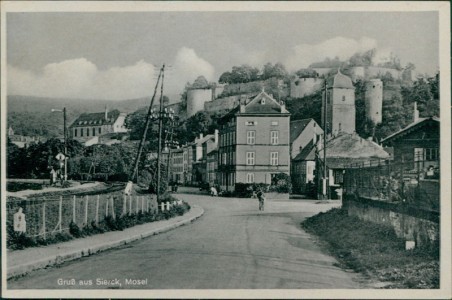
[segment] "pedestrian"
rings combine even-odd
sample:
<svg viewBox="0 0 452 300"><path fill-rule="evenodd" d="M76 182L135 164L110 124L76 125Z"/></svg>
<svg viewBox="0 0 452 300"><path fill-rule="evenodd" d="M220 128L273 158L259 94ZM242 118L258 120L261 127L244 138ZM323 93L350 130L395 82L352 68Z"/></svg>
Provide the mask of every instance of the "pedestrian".
<svg viewBox="0 0 452 300"><path fill-rule="evenodd" d="M50 173L51 175L51 185L55 186L57 181L57 172L53 167L52 165Z"/></svg>
<svg viewBox="0 0 452 300"><path fill-rule="evenodd" d="M257 197L259 202L259 210L264 211L265 194L264 193L262 190L263 189L259 189L257 193Z"/></svg>
<svg viewBox="0 0 452 300"><path fill-rule="evenodd" d="M218 193L215 187L212 186L210 189L210 193L212 197L217 196L218 196Z"/></svg>

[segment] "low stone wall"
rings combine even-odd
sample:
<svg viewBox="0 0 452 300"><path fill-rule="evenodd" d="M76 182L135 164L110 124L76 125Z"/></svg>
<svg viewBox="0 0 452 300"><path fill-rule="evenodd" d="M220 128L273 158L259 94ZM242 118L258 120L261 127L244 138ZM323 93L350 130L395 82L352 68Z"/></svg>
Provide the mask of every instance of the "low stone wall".
<svg viewBox="0 0 452 300"><path fill-rule="evenodd" d="M288 200L289 198L289 193L281 193L274 192L270 192L266 193L266 199L277 200Z"/></svg>
<svg viewBox="0 0 452 300"><path fill-rule="evenodd" d="M400 204L366 199L364 198L356 198L355 196L345 195L343 202L343 208L348 211L348 215L357 217L363 220L375 223L388 225L393 227L397 236L406 240L416 242L416 247L423 246L434 245L439 239L439 213L431 211L427 211L410 207L406 207Z"/></svg>

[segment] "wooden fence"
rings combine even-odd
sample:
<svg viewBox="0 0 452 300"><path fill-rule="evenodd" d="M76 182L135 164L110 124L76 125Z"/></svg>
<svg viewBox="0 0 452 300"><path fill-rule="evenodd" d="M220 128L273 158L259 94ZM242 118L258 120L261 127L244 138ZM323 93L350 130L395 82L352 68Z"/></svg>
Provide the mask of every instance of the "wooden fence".
<svg viewBox="0 0 452 300"><path fill-rule="evenodd" d="M116 193L96 195L46 197L38 199L28 199L24 200L12 199L7 199L7 226L13 225L13 220L14 214L22 207L26 222L26 236L40 236L44 238L49 234L60 232L69 232L70 223L74 222L80 229L91 224L97 224L103 221L106 217L110 216L114 219L118 217L148 212L157 213L159 209L155 197L148 195L124 195L121 191ZM165 206L161 206L165 210Z"/></svg>

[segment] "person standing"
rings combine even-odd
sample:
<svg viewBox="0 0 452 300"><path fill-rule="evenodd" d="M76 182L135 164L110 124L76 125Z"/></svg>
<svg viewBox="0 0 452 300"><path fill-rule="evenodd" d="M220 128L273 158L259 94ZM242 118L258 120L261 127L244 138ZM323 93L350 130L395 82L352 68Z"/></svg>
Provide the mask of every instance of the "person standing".
<svg viewBox="0 0 452 300"><path fill-rule="evenodd" d="M264 211L265 194L264 193L260 188L257 193L257 197L259 202L259 209L260 211Z"/></svg>

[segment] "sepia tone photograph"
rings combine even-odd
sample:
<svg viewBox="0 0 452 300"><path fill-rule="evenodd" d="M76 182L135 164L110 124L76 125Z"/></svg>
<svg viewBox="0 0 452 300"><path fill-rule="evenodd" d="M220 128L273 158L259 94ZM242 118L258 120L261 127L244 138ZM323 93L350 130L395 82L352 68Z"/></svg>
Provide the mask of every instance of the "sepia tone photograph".
<svg viewBox="0 0 452 300"><path fill-rule="evenodd" d="M140 298L354 298L450 298L451 294L450 112L450 2L444 2L222 2L67 2L2 1L1 124L2 297L14 298L129 297Z"/></svg>

